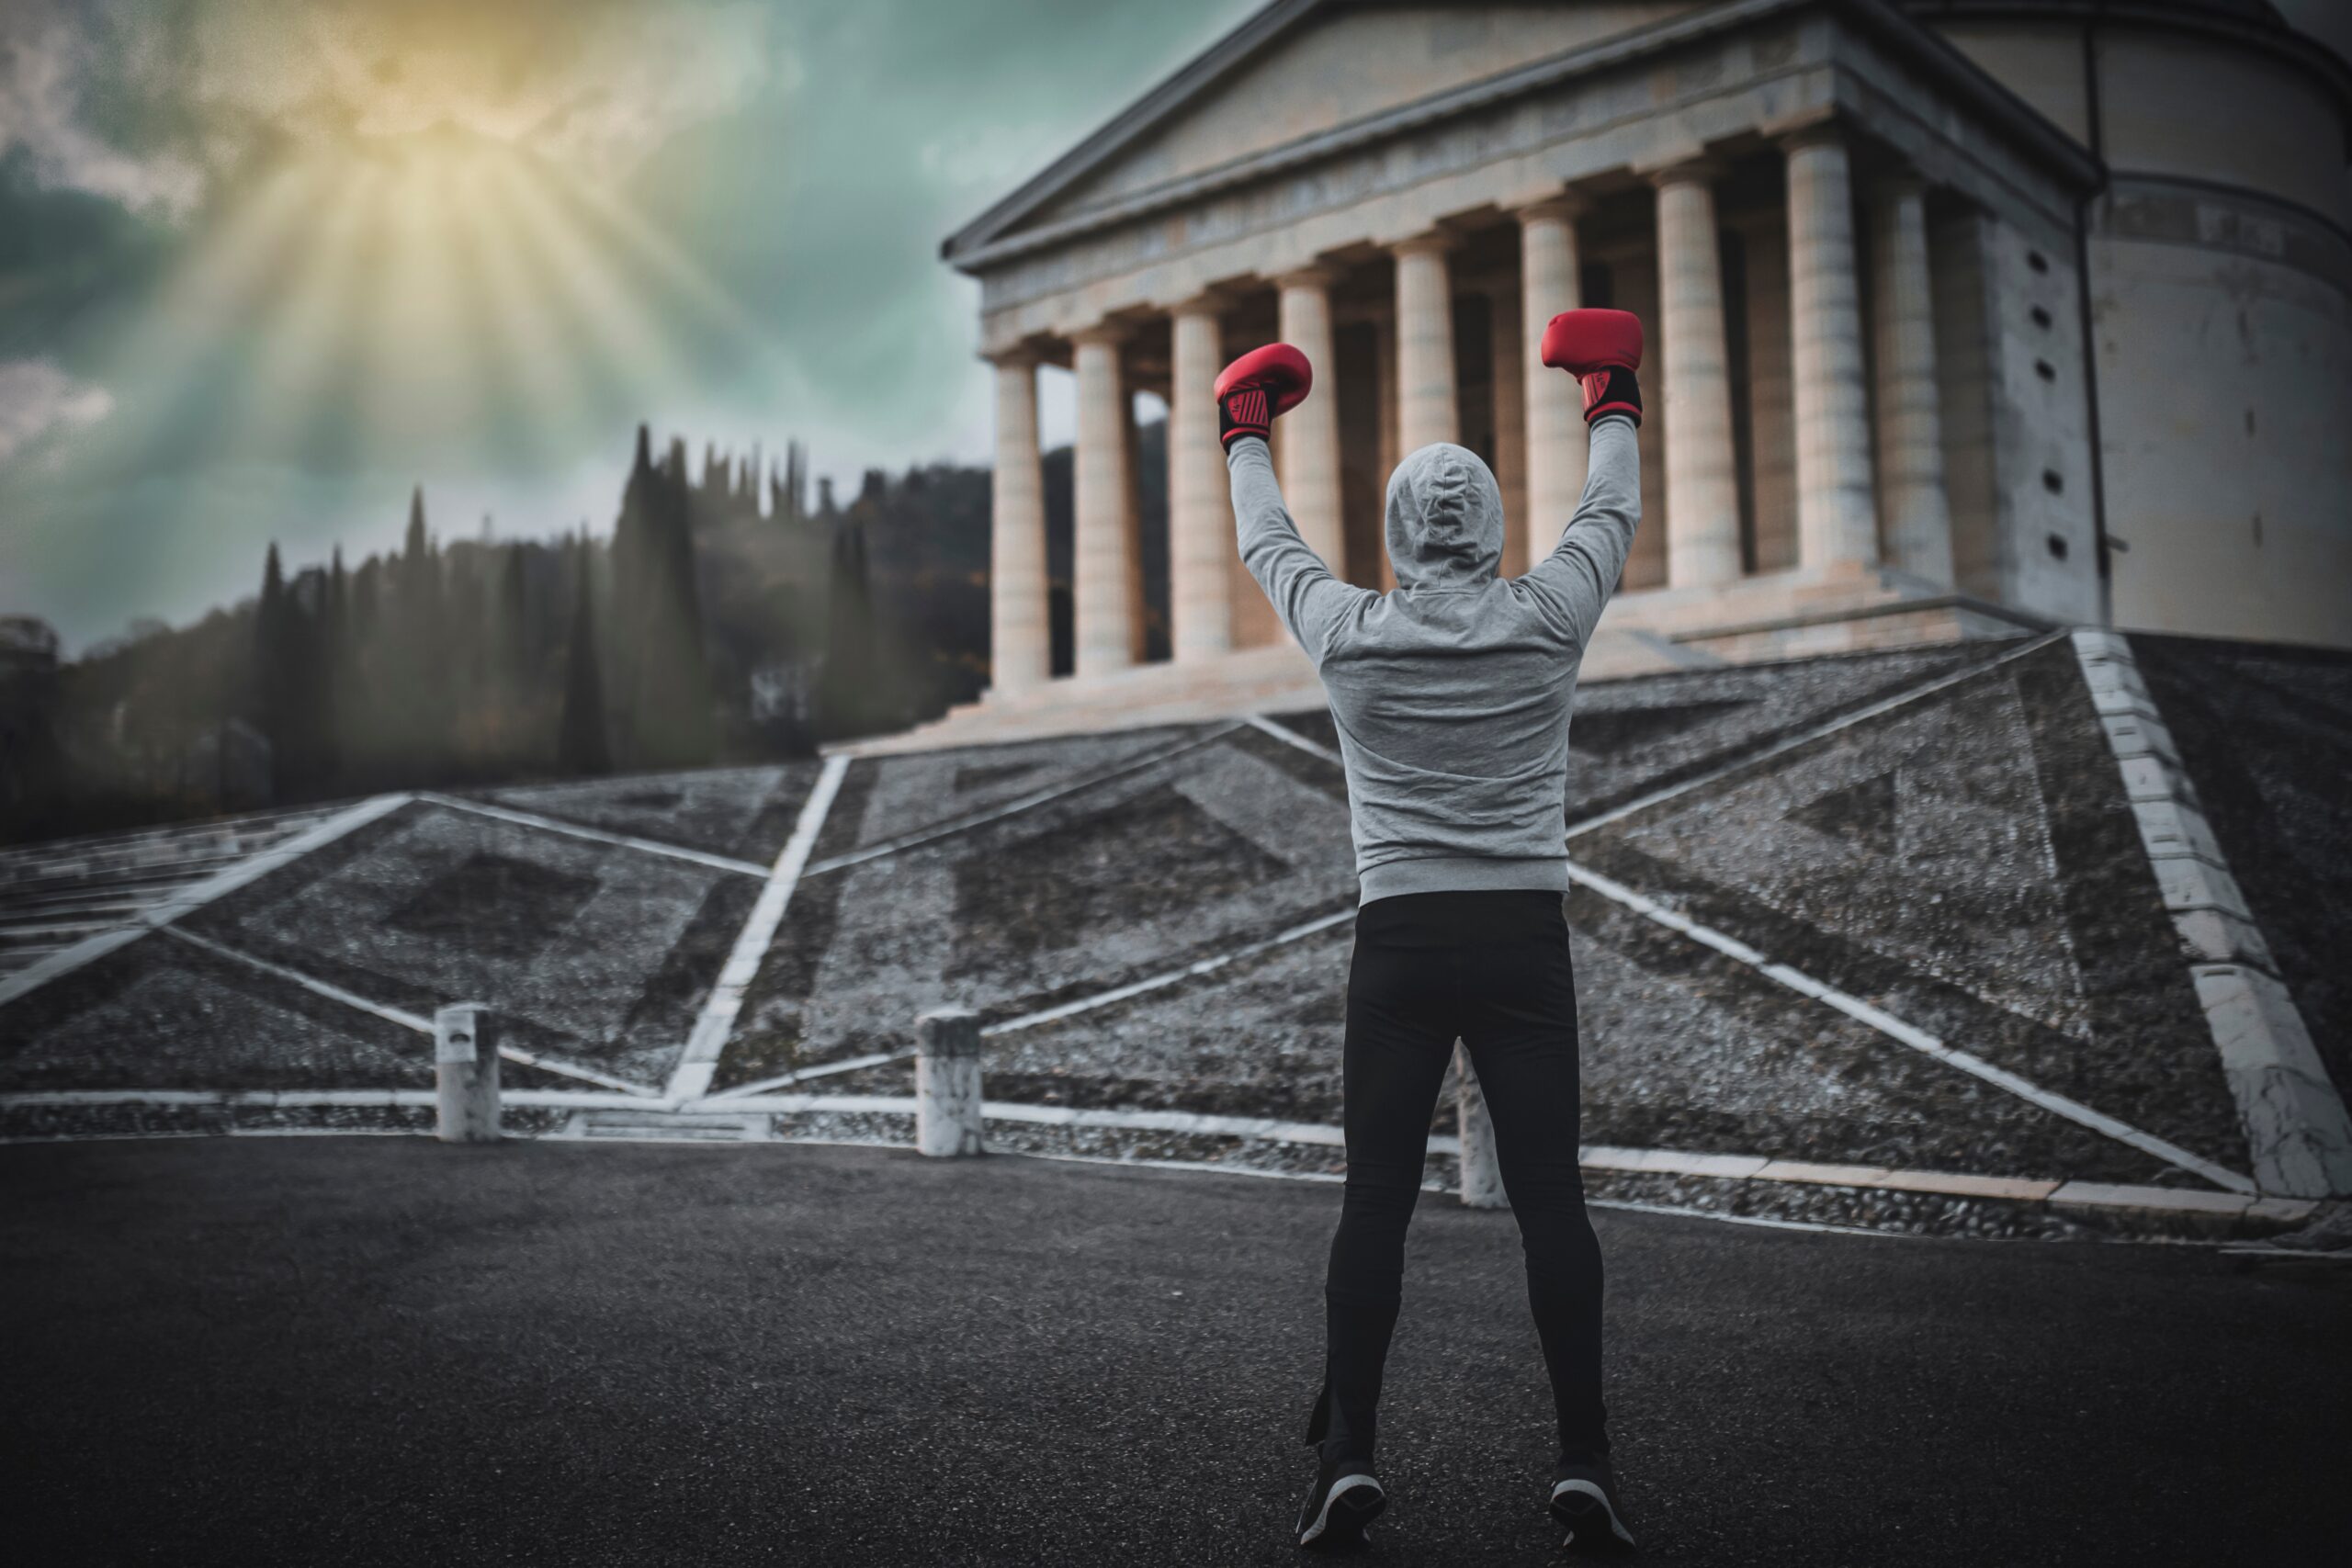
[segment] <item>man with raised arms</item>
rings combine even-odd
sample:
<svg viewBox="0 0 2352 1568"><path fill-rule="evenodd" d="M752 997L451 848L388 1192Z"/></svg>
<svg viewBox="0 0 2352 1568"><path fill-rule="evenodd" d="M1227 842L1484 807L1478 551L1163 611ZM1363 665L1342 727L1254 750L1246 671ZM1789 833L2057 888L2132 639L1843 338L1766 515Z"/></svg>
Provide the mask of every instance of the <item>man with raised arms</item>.
<svg viewBox="0 0 2352 1568"><path fill-rule="evenodd" d="M1455 1039L1466 1046L1491 1113L1503 1183L1523 1239L1529 1295L1555 1398L1558 1448L1548 1507L1580 1551L1631 1548L1609 1461L1601 1389L1602 1261L1585 1208L1579 1168L1577 1019L1567 929L1565 794L1570 709L1581 657L1624 565L1639 515L1640 322L1623 311L1582 309L1555 317L1542 337L1542 361L1580 379L1590 445L1588 485L1557 547L1517 579L1498 575L1506 526L1495 479L1474 452L1445 442L1407 455L1387 483L1384 536L1398 587L1385 594L1342 582L1300 538L1282 498L1266 443L1272 421L1310 393L1313 370L1298 349L1277 343L1241 357L1216 382L1242 558L1326 686L1346 774L1361 896L1346 1001L1344 1067L1345 1190L1327 1269L1327 1361L1306 1436L1321 1462L1298 1521L1299 1545L1319 1549L1357 1542L1386 1501L1374 1469L1376 1404L1400 1300L1404 1240L1423 1178L1426 1138Z"/></svg>

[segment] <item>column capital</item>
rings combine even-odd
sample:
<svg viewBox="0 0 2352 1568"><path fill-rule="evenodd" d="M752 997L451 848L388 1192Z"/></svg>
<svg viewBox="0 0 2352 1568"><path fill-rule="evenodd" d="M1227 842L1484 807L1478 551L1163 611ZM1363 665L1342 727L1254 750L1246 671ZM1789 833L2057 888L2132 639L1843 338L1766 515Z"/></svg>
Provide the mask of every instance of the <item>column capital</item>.
<svg viewBox="0 0 2352 1568"><path fill-rule="evenodd" d="M1035 346L1025 343L1006 348L982 351L978 356L999 369L1035 368L1043 362L1043 354Z"/></svg>
<svg viewBox="0 0 2352 1568"><path fill-rule="evenodd" d="M1231 293L1220 288L1212 288L1201 290L1167 307L1167 313L1171 317L1204 316L1219 317L1233 302Z"/></svg>
<svg viewBox="0 0 2352 1568"><path fill-rule="evenodd" d="M1456 235L1442 230L1430 230L1399 240L1388 243L1385 248L1393 254L1400 257L1419 254L1444 254L1454 249L1458 243Z"/></svg>
<svg viewBox="0 0 2352 1568"><path fill-rule="evenodd" d="M1319 287L1327 289L1339 282L1343 275L1339 268L1319 263L1287 270L1274 276L1272 280L1278 288L1288 288L1295 287Z"/></svg>
<svg viewBox="0 0 2352 1568"><path fill-rule="evenodd" d="M1532 222L1548 220L1573 221L1589 210L1590 201L1577 193L1564 190L1517 203L1510 210L1522 226Z"/></svg>
<svg viewBox="0 0 2352 1568"><path fill-rule="evenodd" d="M1792 152L1811 147L1828 146L1847 147L1850 145L1851 131L1845 122L1835 118L1823 118L1771 132L1775 141L1785 152Z"/></svg>
<svg viewBox="0 0 2352 1568"><path fill-rule="evenodd" d="M1695 183L1712 185L1723 178L1726 172L1726 165L1718 159L1700 153L1638 172L1655 188L1663 189L1670 186Z"/></svg>
<svg viewBox="0 0 2352 1568"><path fill-rule="evenodd" d="M1117 321L1103 321L1069 331L1066 335L1074 345L1104 344L1115 346L1125 342L1132 333L1128 322Z"/></svg>
<svg viewBox="0 0 2352 1568"><path fill-rule="evenodd" d="M1875 203L1924 196L1928 185L1926 177L1915 172L1905 169L1872 175L1864 182L1863 189L1866 199Z"/></svg>

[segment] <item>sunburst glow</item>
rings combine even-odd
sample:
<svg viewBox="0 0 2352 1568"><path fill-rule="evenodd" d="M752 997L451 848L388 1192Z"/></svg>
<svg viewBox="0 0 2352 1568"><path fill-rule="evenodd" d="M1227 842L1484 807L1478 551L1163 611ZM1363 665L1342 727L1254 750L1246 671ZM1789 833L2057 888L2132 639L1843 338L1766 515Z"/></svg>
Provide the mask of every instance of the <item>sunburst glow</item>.
<svg viewBox="0 0 2352 1568"><path fill-rule="evenodd" d="M144 330L116 344L109 357L121 383L139 388L133 410L108 433L115 457L135 462L199 450L246 453L319 470L426 444L521 465L563 449L566 436L601 423L643 417L693 389L716 367L757 365L773 383L783 359L755 315L618 200L526 149L445 122L398 136L354 137L293 151L209 220Z"/></svg>

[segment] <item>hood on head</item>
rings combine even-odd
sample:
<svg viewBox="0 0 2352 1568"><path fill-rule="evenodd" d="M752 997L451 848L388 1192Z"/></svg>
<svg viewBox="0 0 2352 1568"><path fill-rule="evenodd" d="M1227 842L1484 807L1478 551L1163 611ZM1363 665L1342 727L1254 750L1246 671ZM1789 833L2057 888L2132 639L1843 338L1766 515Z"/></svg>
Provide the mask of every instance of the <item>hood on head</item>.
<svg viewBox="0 0 2352 1568"><path fill-rule="evenodd" d="M1436 443L1413 451L1399 463L1387 483L1385 529L1386 545L1399 588L1476 587L1497 577L1506 527L1498 488L1488 468L1474 452L1453 443Z"/></svg>

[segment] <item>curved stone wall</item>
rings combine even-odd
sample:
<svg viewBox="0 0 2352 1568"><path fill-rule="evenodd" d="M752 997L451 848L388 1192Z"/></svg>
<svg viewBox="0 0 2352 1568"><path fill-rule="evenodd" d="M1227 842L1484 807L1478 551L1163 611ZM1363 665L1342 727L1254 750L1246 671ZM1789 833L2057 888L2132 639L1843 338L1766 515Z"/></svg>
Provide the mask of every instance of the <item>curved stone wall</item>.
<svg viewBox="0 0 2352 1568"><path fill-rule="evenodd" d="M2112 558L2112 613L2119 625L2198 634L2352 646L2352 178L2346 177L2346 104L2319 46L2263 22L2185 8L2140 7L2124 15L2035 17L1986 7L1923 18L1998 81L2102 156L2111 181L2090 208L2086 246L2107 530L2120 547ZM2281 50L2312 52L2299 63Z"/></svg>

